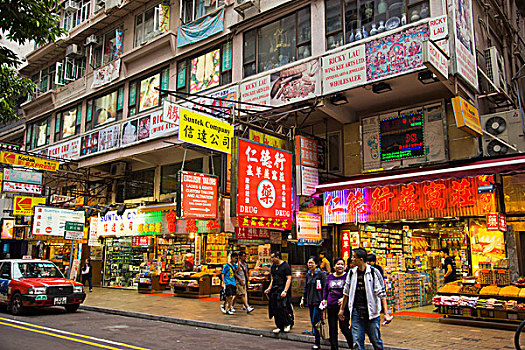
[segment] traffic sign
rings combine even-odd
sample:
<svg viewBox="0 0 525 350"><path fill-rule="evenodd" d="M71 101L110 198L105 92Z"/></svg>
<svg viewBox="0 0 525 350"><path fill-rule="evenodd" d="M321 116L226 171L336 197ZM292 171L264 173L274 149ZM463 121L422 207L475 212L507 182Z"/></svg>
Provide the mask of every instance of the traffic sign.
<svg viewBox="0 0 525 350"><path fill-rule="evenodd" d="M83 223L75 222L65 222L65 239L74 240L82 240L83 238L84 225Z"/></svg>

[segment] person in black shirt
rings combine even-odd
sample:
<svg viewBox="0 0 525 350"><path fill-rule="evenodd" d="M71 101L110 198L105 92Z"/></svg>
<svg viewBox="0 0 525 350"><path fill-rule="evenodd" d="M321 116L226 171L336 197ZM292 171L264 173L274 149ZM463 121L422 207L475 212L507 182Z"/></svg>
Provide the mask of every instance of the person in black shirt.
<svg viewBox="0 0 525 350"><path fill-rule="evenodd" d="M320 345L320 334L315 325L322 319L322 313L320 309L320 305L323 299L323 290L326 283L326 275L318 266L318 262L316 257L311 257L308 261L307 265L309 270L306 276L306 281L300 305L301 309L306 305L309 307L311 323L315 341L313 349L319 349Z"/></svg>
<svg viewBox="0 0 525 350"><path fill-rule="evenodd" d="M375 254L368 254L366 260L367 264L374 267L375 268L380 272L381 276L385 277L384 276L384 273L383 268L379 265L377 265L377 258Z"/></svg>
<svg viewBox="0 0 525 350"><path fill-rule="evenodd" d="M269 287L265 291L269 299L269 319L273 317L277 328L273 330L274 333L278 333L282 331L288 333L293 325L294 316L291 301L291 295L290 291L292 274L291 273L291 269L288 263L282 260L281 253L277 251L271 254L271 257L273 264L271 268L271 281Z"/></svg>
<svg viewBox="0 0 525 350"><path fill-rule="evenodd" d="M456 266L453 258L449 256L449 248L447 247L443 247L445 248L440 249L440 255L444 260L442 267L445 271L444 278L444 283L446 284L457 280Z"/></svg>

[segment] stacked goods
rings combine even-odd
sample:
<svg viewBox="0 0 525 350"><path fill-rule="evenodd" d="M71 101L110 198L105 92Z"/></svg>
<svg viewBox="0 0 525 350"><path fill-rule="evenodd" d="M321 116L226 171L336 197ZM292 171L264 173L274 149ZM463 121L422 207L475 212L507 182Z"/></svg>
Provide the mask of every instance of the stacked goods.
<svg viewBox="0 0 525 350"><path fill-rule="evenodd" d="M481 289L479 293L481 295L498 295L500 290L500 288L496 286L490 285L492 286L486 286Z"/></svg>
<svg viewBox="0 0 525 350"><path fill-rule="evenodd" d="M525 288L520 288L519 297L521 298L525 298Z"/></svg>
<svg viewBox="0 0 525 350"><path fill-rule="evenodd" d="M520 288L513 286L505 286L500 289L499 294L500 296L511 297L518 297L520 293Z"/></svg>
<svg viewBox="0 0 525 350"><path fill-rule="evenodd" d="M509 285L511 281L510 275L510 271L507 269L498 269L494 271L495 280L495 284L500 285Z"/></svg>
<svg viewBox="0 0 525 350"><path fill-rule="evenodd" d="M479 272L479 280L480 284L495 284L495 282L494 271L489 269L490 270L485 269L481 269Z"/></svg>
<svg viewBox="0 0 525 350"><path fill-rule="evenodd" d="M461 286L454 284L450 283L445 285L438 290L438 293L459 293Z"/></svg>
<svg viewBox="0 0 525 350"><path fill-rule="evenodd" d="M484 269L488 269L488 270L492 269L492 266L490 262L480 262L479 265L479 269L484 270Z"/></svg>
<svg viewBox="0 0 525 350"><path fill-rule="evenodd" d="M478 294L478 293L480 290L480 288L474 285L464 285L459 291L459 293L464 294Z"/></svg>
<svg viewBox="0 0 525 350"><path fill-rule="evenodd" d="M473 297L461 296L459 300L458 306L476 308L478 299L480 299L477 297Z"/></svg>

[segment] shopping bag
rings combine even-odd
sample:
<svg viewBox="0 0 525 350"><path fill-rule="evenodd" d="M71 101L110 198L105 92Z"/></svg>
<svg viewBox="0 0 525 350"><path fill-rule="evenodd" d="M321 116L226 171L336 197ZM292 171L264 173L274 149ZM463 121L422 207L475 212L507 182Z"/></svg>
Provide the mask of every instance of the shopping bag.
<svg viewBox="0 0 525 350"><path fill-rule="evenodd" d="M222 287L220 293L220 301L225 301L226 299L225 291L225 287Z"/></svg>
<svg viewBox="0 0 525 350"><path fill-rule="evenodd" d="M328 323L326 319L327 318L322 315L321 320L318 322L317 322L315 326L319 333L321 338L324 339L329 339L329 328Z"/></svg>

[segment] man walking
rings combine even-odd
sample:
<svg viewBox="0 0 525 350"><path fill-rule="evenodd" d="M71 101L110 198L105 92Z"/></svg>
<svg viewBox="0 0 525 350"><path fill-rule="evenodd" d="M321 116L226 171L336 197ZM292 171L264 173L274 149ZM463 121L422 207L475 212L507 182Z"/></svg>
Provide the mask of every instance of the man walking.
<svg viewBox="0 0 525 350"><path fill-rule="evenodd" d="M222 287L225 288L225 298L224 303L221 307L221 310L224 314L233 315L232 304L233 298L236 294L236 280L238 277L236 271L237 271L238 253L233 252L230 258L230 262L225 264L223 268L221 276L222 278Z"/></svg>
<svg viewBox="0 0 525 350"><path fill-rule="evenodd" d="M239 299L243 304L247 312L247 313L251 313L254 309L253 307L249 306L248 301L247 293L248 273L248 267L246 261L246 252L242 250L239 254L239 260L237 274L240 277L237 281L236 290L237 288L236 295L234 298L233 305L235 305L236 300Z"/></svg>
<svg viewBox="0 0 525 350"><path fill-rule="evenodd" d="M442 268L445 270L444 279L444 283L446 284L457 280L458 278L457 279L456 267L454 259L450 256L449 255L450 252L448 247L445 247L440 249L440 257L445 260L443 260Z"/></svg>
<svg viewBox="0 0 525 350"><path fill-rule="evenodd" d="M273 330L274 334L283 331L286 333L289 332L293 325L294 319L293 310L291 304L291 295L290 291L292 275L291 273L291 269L288 263L282 260L281 252L277 251L271 254L271 259L273 263L271 270L271 281L269 287L265 291L269 298L269 319L273 317L277 328Z"/></svg>
<svg viewBox="0 0 525 350"><path fill-rule="evenodd" d="M380 313L383 307L385 320L388 324L394 318L389 314L386 299L386 292L383 278L378 270L366 264L367 251L362 248L356 248L352 254L352 262L355 266L348 273L343 292L343 300L340 307L339 318L344 321L344 311L346 306L349 309L351 321L351 331L354 343L354 348L361 350L365 349L364 341L366 332L375 350L383 350L383 344L380 334Z"/></svg>

